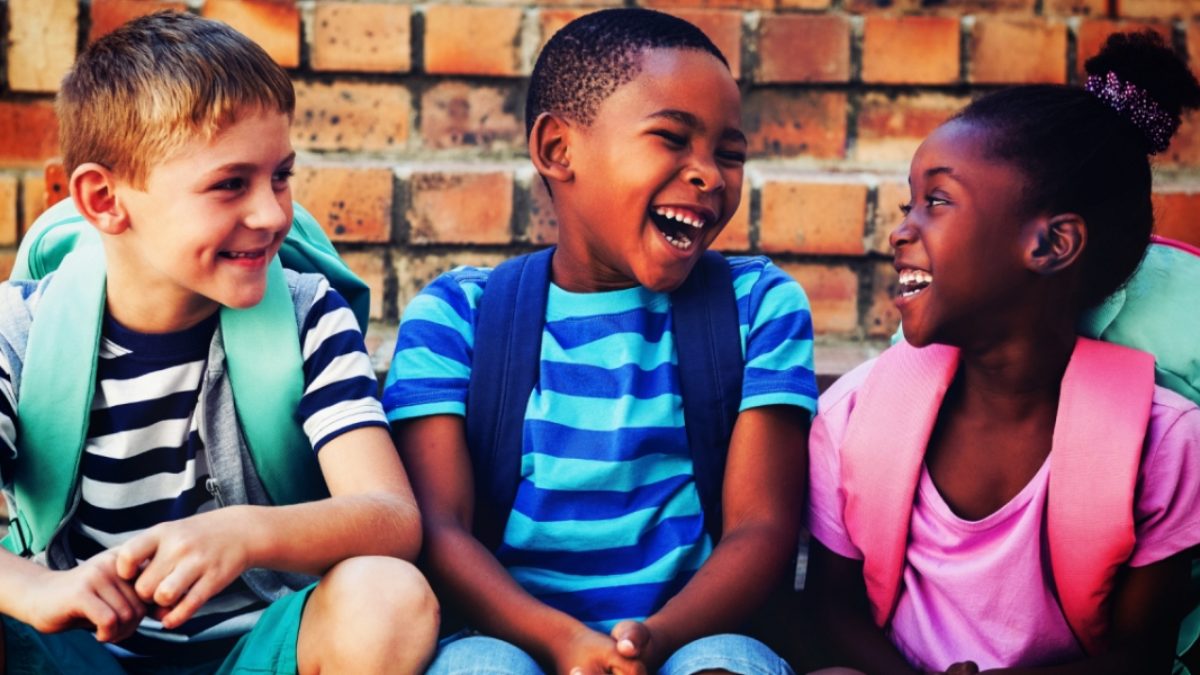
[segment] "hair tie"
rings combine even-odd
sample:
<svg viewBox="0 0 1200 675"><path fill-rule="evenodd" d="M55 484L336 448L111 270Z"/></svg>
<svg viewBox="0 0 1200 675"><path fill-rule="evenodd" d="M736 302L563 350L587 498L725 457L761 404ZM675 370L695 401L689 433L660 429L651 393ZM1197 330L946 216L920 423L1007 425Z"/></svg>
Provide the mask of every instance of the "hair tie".
<svg viewBox="0 0 1200 675"><path fill-rule="evenodd" d="M1179 119L1163 110L1155 100L1144 90L1132 83L1122 81L1114 72L1110 71L1104 76L1092 75L1086 79L1085 89L1096 96L1134 124L1144 134L1150 145L1150 154L1157 154L1167 149L1173 136L1180 124Z"/></svg>

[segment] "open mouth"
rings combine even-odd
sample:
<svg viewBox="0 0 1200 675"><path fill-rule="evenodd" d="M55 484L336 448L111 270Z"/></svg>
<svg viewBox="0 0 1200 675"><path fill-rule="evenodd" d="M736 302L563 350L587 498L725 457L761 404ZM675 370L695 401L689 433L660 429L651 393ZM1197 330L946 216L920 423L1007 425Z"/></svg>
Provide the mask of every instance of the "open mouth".
<svg viewBox="0 0 1200 675"><path fill-rule="evenodd" d="M907 268L899 271L899 281L898 288L900 296L904 298L909 298L917 295L931 285L932 281L932 276L929 272L922 270Z"/></svg>
<svg viewBox="0 0 1200 675"><path fill-rule="evenodd" d="M706 224L706 218L701 214L687 209L676 207L653 207L650 212L651 220L667 241L676 248L685 251L690 249L694 242L698 239Z"/></svg>
<svg viewBox="0 0 1200 675"><path fill-rule="evenodd" d="M219 256L224 258L236 260L254 260L259 259L265 256L266 252L265 250L256 250L254 251L222 251L218 253Z"/></svg>

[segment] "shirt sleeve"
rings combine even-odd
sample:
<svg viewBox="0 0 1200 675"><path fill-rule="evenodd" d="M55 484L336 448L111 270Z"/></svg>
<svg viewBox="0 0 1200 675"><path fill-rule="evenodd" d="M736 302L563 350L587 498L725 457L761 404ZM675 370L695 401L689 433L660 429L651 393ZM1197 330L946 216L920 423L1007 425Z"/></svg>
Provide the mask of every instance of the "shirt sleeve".
<svg viewBox="0 0 1200 675"><path fill-rule="evenodd" d="M1135 568L1163 560L1200 543L1200 470L1200 408L1175 397L1185 407L1180 414L1178 410L1166 420L1152 417L1148 434L1148 446L1141 466L1135 510L1136 545L1129 564Z"/></svg>
<svg viewBox="0 0 1200 675"><path fill-rule="evenodd" d="M376 395L378 383L365 348L364 339L353 313L344 299L325 280L321 280L300 334L305 385L299 408L304 430L316 451L331 440L348 431L367 426L386 426L386 420Z"/></svg>
<svg viewBox="0 0 1200 675"><path fill-rule="evenodd" d="M396 421L437 414L465 415L467 393L472 363L477 301L482 294L487 270L465 267L441 275L420 292L406 307L401 320L394 354L385 383L383 403L389 421Z"/></svg>
<svg viewBox="0 0 1200 675"><path fill-rule="evenodd" d="M756 258L757 265L738 265L733 271L746 359L740 410L769 405L784 404L801 407L812 413L817 409L817 388L813 365L813 329L809 303L801 286L783 271L768 261Z"/></svg>
<svg viewBox="0 0 1200 675"><path fill-rule="evenodd" d="M845 493L842 488L839 449L845 426L842 418L846 416L842 404L824 408L815 418L810 432L809 445L808 506L806 513L806 524L813 537L833 552L844 557L857 560L863 559L863 554L851 541L844 522Z"/></svg>

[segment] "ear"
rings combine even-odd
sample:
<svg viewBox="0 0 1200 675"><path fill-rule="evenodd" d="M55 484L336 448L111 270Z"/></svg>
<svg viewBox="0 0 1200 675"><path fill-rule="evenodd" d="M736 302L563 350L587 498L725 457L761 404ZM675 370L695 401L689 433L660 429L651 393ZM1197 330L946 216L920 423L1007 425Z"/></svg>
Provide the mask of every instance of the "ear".
<svg viewBox="0 0 1200 675"><path fill-rule="evenodd" d="M1039 274L1047 275L1059 272L1073 265L1080 257L1087 243L1087 229L1085 221L1077 214L1070 213L1036 218L1027 224L1023 233L1023 245L1026 267Z"/></svg>
<svg viewBox="0 0 1200 675"><path fill-rule="evenodd" d="M530 157L536 169L542 177L551 182L570 182L575 177L570 165L569 134L571 126L569 122L553 113L543 112L534 121L528 141Z"/></svg>
<svg viewBox="0 0 1200 675"><path fill-rule="evenodd" d="M117 179L111 170L97 163L84 163L74 170L69 181L70 193L80 214L103 234L119 234L129 227L129 220L126 212L116 196Z"/></svg>

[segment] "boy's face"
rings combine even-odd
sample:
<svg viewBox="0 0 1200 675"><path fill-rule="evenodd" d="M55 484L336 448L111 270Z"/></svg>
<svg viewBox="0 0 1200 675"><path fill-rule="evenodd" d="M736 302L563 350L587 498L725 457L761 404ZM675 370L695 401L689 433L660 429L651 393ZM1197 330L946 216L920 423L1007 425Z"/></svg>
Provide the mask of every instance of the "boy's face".
<svg viewBox="0 0 1200 675"><path fill-rule="evenodd" d="M1020 232L1028 218L1023 202L1024 176L1014 165L988 157L986 150L987 132L968 122L956 120L940 127L924 141L913 158L909 177L911 196L905 220L889 235L901 281L895 302L901 313L905 339L918 347L937 342L966 346L997 338L1014 315L1030 308L1028 291L1035 276L1025 265Z"/></svg>
<svg viewBox="0 0 1200 675"><path fill-rule="evenodd" d="M115 194L128 213L128 228L115 238L119 254L110 257L110 290L115 276L123 289L137 289L149 309L157 305L165 313L205 316L221 305L242 308L258 304L266 289L266 267L277 252L292 223L292 204L289 180L294 159L288 132L290 118L282 113L253 111L221 129L210 141L194 140L176 154L152 166L142 188L118 179Z"/></svg>
<svg viewBox="0 0 1200 675"><path fill-rule="evenodd" d="M567 150L573 180L553 186L560 225L560 252L566 265L555 265L555 281L571 290L599 290L640 284L658 291L672 291L684 281L698 258L720 232L739 206L747 142L741 130L740 94L727 68L710 54L698 50L656 49L643 52L641 73L600 103L591 126L573 125Z"/></svg>

